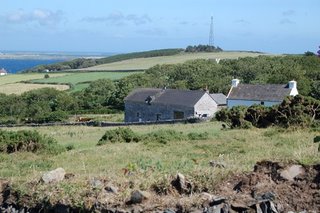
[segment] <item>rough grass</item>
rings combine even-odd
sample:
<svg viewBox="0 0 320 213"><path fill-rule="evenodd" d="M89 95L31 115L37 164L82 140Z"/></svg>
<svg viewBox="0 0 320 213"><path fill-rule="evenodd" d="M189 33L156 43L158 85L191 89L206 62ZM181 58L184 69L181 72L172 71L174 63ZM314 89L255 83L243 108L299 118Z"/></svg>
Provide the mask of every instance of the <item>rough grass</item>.
<svg viewBox="0 0 320 213"><path fill-rule="evenodd" d="M105 71L110 70L114 71L115 70L142 70L147 69L158 64L174 64L181 63L185 62L189 60L202 59L214 59L218 58L223 59L236 59L240 57L255 57L263 54L262 53L240 52L216 52L211 53L183 53L171 56L165 56L145 58L140 58L125 60L118 62L111 63L99 65L87 68L81 69L80 70L92 71L105 70Z"/></svg>
<svg viewBox="0 0 320 213"><path fill-rule="evenodd" d="M0 76L0 86L7 84L17 83L18 82L31 80L38 79L43 79L45 74L43 73L29 73L27 74L11 74L3 76ZM66 75L66 73L52 73L48 74L52 77L55 77L62 76Z"/></svg>
<svg viewBox="0 0 320 213"><path fill-rule="evenodd" d="M49 88L47 87L53 88L59 90L68 90L70 86L66 85L62 85L44 84L37 84L19 83L13 83L11 84L0 85L0 93L9 94L21 94L28 91L36 89L45 88Z"/></svg>
<svg viewBox="0 0 320 213"><path fill-rule="evenodd" d="M264 129L234 130L221 130L221 123L215 122L210 123L165 125L135 126L129 127L135 132L142 134L171 129L186 134L207 132L208 139L202 140L185 140L171 141L165 144L156 142L140 143L108 143L103 146L96 146L98 141L108 128L79 126L51 127L36 127L38 131L54 138L62 145L73 146L72 150L56 156L37 155L29 153L19 153L11 155L5 154L0 154L0 177L10 179L19 189L29 191L25 184L33 180L38 180L43 172L62 166L67 172L75 175L74 180L64 182L58 186L72 191L71 196L77 196L91 178L102 178L122 188L118 199L124 199L132 189L150 190L155 184L164 188L168 187L170 177L179 172L184 174L201 188L205 188L210 191L214 191L214 184L232 174L252 170L254 163L265 159L286 162L293 161L305 164L319 163L320 155L317 150L317 144L313 143L313 138L320 133L307 130L299 130L293 131L274 128ZM210 160L222 161L226 164L226 168L213 168L208 165ZM48 190L44 186L43 193ZM31 129L29 128L16 128L20 129Z"/></svg>

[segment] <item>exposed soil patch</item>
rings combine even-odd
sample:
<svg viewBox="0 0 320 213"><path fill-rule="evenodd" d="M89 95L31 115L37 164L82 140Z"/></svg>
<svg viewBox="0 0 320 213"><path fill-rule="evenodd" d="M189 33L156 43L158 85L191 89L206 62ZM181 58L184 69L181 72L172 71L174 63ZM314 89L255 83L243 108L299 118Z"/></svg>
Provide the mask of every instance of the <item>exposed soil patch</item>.
<svg viewBox="0 0 320 213"><path fill-rule="evenodd" d="M310 212L318 212L320 209L320 165L304 166L296 164L286 164L267 161L263 161L256 164L253 172L233 176L218 185L214 194L210 194L205 192L196 192L191 189L198 188L183 175L179 174L171 180L171 189L166 191L166 193L158 188L158 190L146 192L140 191L133 191L130 197L122 203L117 199L112 199L112 197L117 195L118 189L111 192L107 190L102 194L97 195L97 191L91 193L87 193L88 197L83 197L83 200L90 200L93 204L88 209L85 205L79 209L79 207L73 207L72 204L60 202L56 203L47 203L42 200L34 200L31 194L22 196L10 189L10 184L5 180L0 180L0 212L4 211L23 210L33 212L76 212L81 211L94 212L165 212L169 213L180 212L210 212L221 213L246 212L271 213L286 212L290 211L299 212L305 211ZM95 180L90 183L99 188L106 189L104 181ZM33 199L33 203L29 202Z"/></svg>
<svg viewBox="0 0 320 213"><path fill-rule="evenodd" d="M254 168L254 171L247 174L238 175L231 178L227 181L223 183L217 188L216 193L227 197L230 203L241 203L245 206L253 206L258 202L265 200L269 200L273 202L278 212L299 211L305 210L318 212L320 209L320 165L307 166L295 165L296 164L287 165L280 163L267 161L257 162Z"/></svg>

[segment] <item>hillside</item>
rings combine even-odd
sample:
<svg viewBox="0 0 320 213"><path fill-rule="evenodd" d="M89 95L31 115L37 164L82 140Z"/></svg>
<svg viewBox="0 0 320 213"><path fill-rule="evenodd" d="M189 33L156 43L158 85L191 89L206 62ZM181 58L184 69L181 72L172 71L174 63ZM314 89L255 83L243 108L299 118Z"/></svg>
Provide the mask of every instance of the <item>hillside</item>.
<svg viewBox="0 0 320 213"><path fill-rule="evenodd" d="M59 154L52 154L40 152L35 153L23 151L9 154L0 152L1 163L0 174L2 180L9 180L13 186L11 190L11 197L5 195L2 199L12 203L12 198L17 197L17 201L25 201L24 206L31 208L40 205L48 204L52 206L59 204L84 210L99 207L129 209L140 205L127 205L130 194L136 190L142 190L149 194L146 201L140 206L147 212L162 210L156 212L192 212L191 208L202 209L206 197L213 195L224 196L236 195L245 201L244 206L253 201L259 202L258 196L254 199L250 196L240 197L244 193L257 192L257 196L273 192L272 196L276 196L275 203L280 204L288 211L280 211L280 205L276 206L279 212L310 210L318 208L320 204L309 200L298 200L309 193L309 199L319 188L319 178L309 182L297 181L293 183L289 181L281 180L270 181L281 167L275 163L265 167L260 165L260 170L266 174L259 174L256 168L255 176L235 175L245 172L252 171L256 162L266 160L285 162L293 162L297 164L309 165L319 162L320 157L317 151L317 144L313 143L313 138L320 132L301 129L294 131L275 128L262 129L234 130L221 130L221 123L215 122L208 122L199 124L156 125L144 126L131 126L130 129L136 134L148 136L144 141L136 142L108 142L103 145L97 146L99 140L109 128L77 126L27 127L13 128L9 130L36 130L40 133L54 138L58 144L69 149ZM65 180L55 183L47 184L40 180L43 173L61 167L66 171ZM172 184L178 172L184 178L186 187L181 191L175 189ZM299 188L312 183L313 190L305 191ZM179 205L186 211L163 211L170 208L177 209ZM317 175L308 172L309 179ZM5 189L4 185L0 183L0 189ZM243 190L236 193L236 187ZM231 180L227 184L223 184L227 179ZM302 196L291 196L297 193ZM257 185L257 181L265 185ZM130 210L121 212L135 212ZM293 184L299 184L295 188Z"/></svg>
<svg viewBox="0 0 320 213"><path fill-rule="evenodd" d="M158 64L162 65L163 64L172 64L183 63L189 60L202 59L213 59L211 60L220 59L236 59L242 57L255 57L261 55L265 55L267 54L250 52L230 51L231 52L224 51L226 52L208 52L186 53L181 53L173 55L167 56L160 56L144 58L135 58L131 59L123 60L116 62L108 63L81 69L77 70L94 71L98 71L131 70L144 70L149 68Z"/></svg>

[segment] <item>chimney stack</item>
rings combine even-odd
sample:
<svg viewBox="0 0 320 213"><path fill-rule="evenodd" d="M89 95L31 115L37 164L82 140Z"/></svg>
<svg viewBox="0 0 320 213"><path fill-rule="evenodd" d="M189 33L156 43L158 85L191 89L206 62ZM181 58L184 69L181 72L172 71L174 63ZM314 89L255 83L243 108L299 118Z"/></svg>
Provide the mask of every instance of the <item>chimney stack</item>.
<svg viewBox="0 0 320 213"><path fill-rule="evenodd" d="M237 87L240 82L240 80L238 79L233 79L232 82L232 87Z"/></svg>

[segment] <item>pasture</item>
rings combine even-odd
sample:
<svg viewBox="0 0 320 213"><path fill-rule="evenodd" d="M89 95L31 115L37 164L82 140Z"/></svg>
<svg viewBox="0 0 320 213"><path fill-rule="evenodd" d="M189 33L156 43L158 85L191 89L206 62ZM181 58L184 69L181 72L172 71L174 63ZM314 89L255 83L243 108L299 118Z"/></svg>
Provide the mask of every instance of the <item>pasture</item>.
<svg viewBox="0 0 320 213"><path fill-rule="evenodd" d="M287 162L298 162L304 164L310 164L319 162L320 158L317 145L312 142L314 137L320 134L320 132L299 129L295 131L274 128L262 129L232 130L221 130L221 123L215 122L207 122L198 124L153 125L147 126L131 126L130 128L139 134L143 134L163 130L174 130L183 134L208 132L208 138L203 140L172 140L166 143L152 141L133 143L110 143L100 146L96 146L99 140L108 128L98 127L74 126L30 127L10 128L9 130L31 129L55 138L62 145L72 147L72 149L55 156L22 152L11 154L0 153L0 177L11 180L22 191L30 191L27 183L31 180L39 180L43 172L63 166L67 173L73 174L74 178L66 184L58 185L64 196L76 197L86 187L82 187L91 179L96 178L106 179L117 185L125 188L117 196L125 198L132 189L125 186L131 181L134 189L149 190L155 184L161 185L165 189L170 183L169 179L180 171L201 188L207 188L209 192L213 192L215 184L232 174L252 170L253 166L257 161L268 160ZM225 163L225 168L213 168L208 164L212 160ZM72 193L68 194L71 189Z"/></svg>
<svg viewBox="0 0 320 213"><path fill-rule="evenodd" d="M70 86L66 85L61 85L45 84L41 84L15 83L11 83L13 84L8 84L0 85L0 93L9 94L16 94L18 95L23 93L29 91L36 89L45 88L53 88L59 90L68 90Z"/></svg>
<svg viewBox="0 0 320 213"><path fill-rule="evenodd" d="M130 75L138 72L76 72L74 73L67 73L66 72L64 76L59 76L55 77L55 76L49 78L45 78L33 80L31 80L32 83L57 84L72 84L74 87L73 91L77 91L81 90L85 88L89 85L90 82L100 79L107 79L116 80Z"/></svg>
<svg viewBox="0 0 320 213"><path fill-rule="evenodd" d="M202 59L210 59L214 60L219 58L220 59L236 59L242 57L256 57L260 55L266 55L261 53L243 52L223 52L218 52L206 53L202 52L196 53L183 53L175 55L169 56L164 56L144 58L140 58L125 60L117 62L109 63L91 67L78 70L93 71L105 71L126 70L144 70L149 68L158 64L174 64L181 63L185 62L189 60Z"/></svg>

